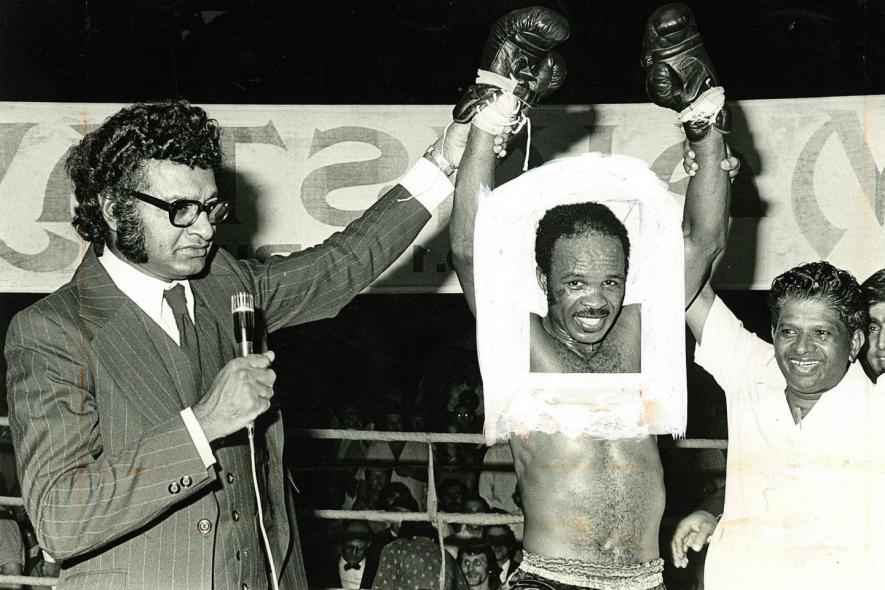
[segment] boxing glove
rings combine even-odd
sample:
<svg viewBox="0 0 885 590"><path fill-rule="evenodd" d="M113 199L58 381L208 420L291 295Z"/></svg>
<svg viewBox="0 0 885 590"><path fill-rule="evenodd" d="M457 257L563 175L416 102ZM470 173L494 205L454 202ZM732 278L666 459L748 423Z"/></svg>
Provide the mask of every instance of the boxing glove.
<svg viewBox="0 0 885 590"><path fill-rule="evenodd" d="M730 113L724 101L724 92L721 88L715 68L706 51L694 17L690 9L685 4L668 4L656 10L648 19L643 40L642 65L646 69L645 86L648 95L655 104L678 111L689 141L696 141L706 136L712 125L721 132L728 133L732 127Z"/></svg>

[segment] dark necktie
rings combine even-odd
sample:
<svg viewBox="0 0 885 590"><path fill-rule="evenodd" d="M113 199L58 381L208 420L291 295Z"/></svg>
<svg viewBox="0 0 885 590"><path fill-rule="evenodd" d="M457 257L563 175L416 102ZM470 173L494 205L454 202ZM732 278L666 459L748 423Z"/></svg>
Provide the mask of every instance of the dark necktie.
<svg viewBox="0 0 885 590"><path fill-rule="evenodd" d="M197 389L197 398L202 397L202 386L199 341L195 327L188 313L184 289L183 285L179 284L164 292L164 298L172 310L179 333L179 347L186 353L190 363L195 385Z"/></svg>
<svg viewBox="0 0 885 590"><path fill-rule="evenodd" d="M348 563L346 562L344 566L345 571L353 569L354 570L360 570L360 566L361 567L359 563L353 564Z"/></svg>

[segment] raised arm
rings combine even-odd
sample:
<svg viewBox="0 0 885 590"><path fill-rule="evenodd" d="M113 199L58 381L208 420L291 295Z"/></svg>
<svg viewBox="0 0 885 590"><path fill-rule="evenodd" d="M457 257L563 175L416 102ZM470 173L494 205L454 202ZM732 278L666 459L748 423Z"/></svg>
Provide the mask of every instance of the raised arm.
<svg viewBox="0 0 885 590"><path fill-rule="evenodd" d="M731 116L714 67L705 49L690 9L683 4L669 4L652 13L646 27L643 49L643 65L646 69L646 90L654 103L677 111L687 137L686 158L690 179L685 201L683 218L686 321L699 341L714 295L707 284L715 258L724 250L727 236L730 195L729 170L738 168L736 160L729 158L723 135L731 131Z"/></svg>
<svg viewBox="0 0 885 590"><path fill-rule="evenodd" d="M739 163L735 158L728 156L723 136L717 132L711 132L704 138L695 142L686 141L686 163L696 159L695 168L689 164L694 173L690 178L685 201L683 219L683 232L685 264L685 287L686 321L696 340L700 343L704 325L715 295L709 283L709 279L714 261L725 248L728 233L731 192L730 173L738 171Z"/></svg>
<svg viewBox="0 0 885 590"><path fill-rule="evenodd" d="M454 266L470 310L475 314L475 301L473 271L473 242L476 213L481 192L494 189L494 170L496 158L493 150L495 139L495 135L472 126L462 164L456 180L454 203L450 224L450 236Z"/></svg>
<svg viewBox="0 0 885 590"><path fill-rule="evenodd" d="M566 75L565 62L551 49L569 37L569 25L565 18L553 11L542 7L532 7L513 11L496 21L483 52L476 84L471 87L454 108L455 125L471 123L469 138L458 172L450 230L455 269L471 311L475 314L475 302L473 272L473 239L478 200L482 194L494 188L494 168L497 154L504 146L496 137L505 137L524 116L524 109L538 105L539 100L560 87Z"/></svg>

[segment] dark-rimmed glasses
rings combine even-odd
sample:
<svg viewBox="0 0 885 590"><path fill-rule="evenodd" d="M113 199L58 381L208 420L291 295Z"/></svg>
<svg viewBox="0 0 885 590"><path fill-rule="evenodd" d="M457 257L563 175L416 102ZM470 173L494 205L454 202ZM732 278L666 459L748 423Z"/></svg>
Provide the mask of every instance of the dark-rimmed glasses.
<svg viewBox="0 0 885 590"><path fill-rule="evenodd" d="M204 203L196 200L180 199L168 202L153 196L137 191L132 191L132 195L139 200L168 211L170 223L176 227L184 228L193 225L204 210L207 214L210 224L215 225L223 221L228 216L230 205L228 201L221 199L212 199Z"/></svg>

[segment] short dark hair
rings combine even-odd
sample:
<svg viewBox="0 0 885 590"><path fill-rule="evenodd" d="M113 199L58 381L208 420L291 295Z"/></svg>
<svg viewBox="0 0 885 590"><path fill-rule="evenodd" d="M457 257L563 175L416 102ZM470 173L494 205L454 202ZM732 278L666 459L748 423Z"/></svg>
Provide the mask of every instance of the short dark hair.
<svg viewBox="0 0 885 590"><path fill-rule="evenodd" d="M799 265L785 272L773 280L768 299L772 328L777 325L781 307L789 300L801 300L820 299L832 307L837 313L850 334L859 329L865 329L868 319L868 311L863 298L861 288L856 279L850 272L837 268L825 261Z"/></svg>
<svg viewBox="0 0 885 590"><path fill-rule="evenodd" d="M372 536L372 530L367 521L363 520L351 520L345 524L342 533L342 542L356 539L361 540L371 540Z"/></svg>
<svg viewBox="0 0 885 590"><path fill-rule="evenodd" d="M864 281L861 285L862 294L867 307L881 303L885 303L885 267L874 273Z"/></svg>
<svg viewBox="0 0 885 590"><path fill-rule="evenodd" d="M491 545L506 545L507 547L512 549L516 544L516 539L513 531L507 524L494 524L490 525L485 525L483 532L483 540ZM502 533L494 533L492 529L502 529Z"/></svg>
<svg viewBox="0 0 885 590"><path fill-rule="evenodd" d="M109 230L101 211L100 195L113 199L115 216L124 217L134 211L134 199L128 192L134 189L141 178L144 163L149 159L166 160L192 167L199 167L216 171L221 168L222 156L219 124L201 108L180 100L155 103L139 103L122 109L105 120L101 126L87 134L68 154L65 168L73 183L77 204L72 224L81 237L95 245L100 254L103 250Z"/></svg>
<svg viewBox="0 0 885 590"><path fill-rule="evenodd" d="M553 252L558 239L593 234L607 235L618 239L622 246L625 258L625 275L629 267L630 243L626 227L607 206L592 201L574 204L557 206L548 210L540 220L536 231L535 250L536 264L544 275L549 275L551 269Z"/></svg>

